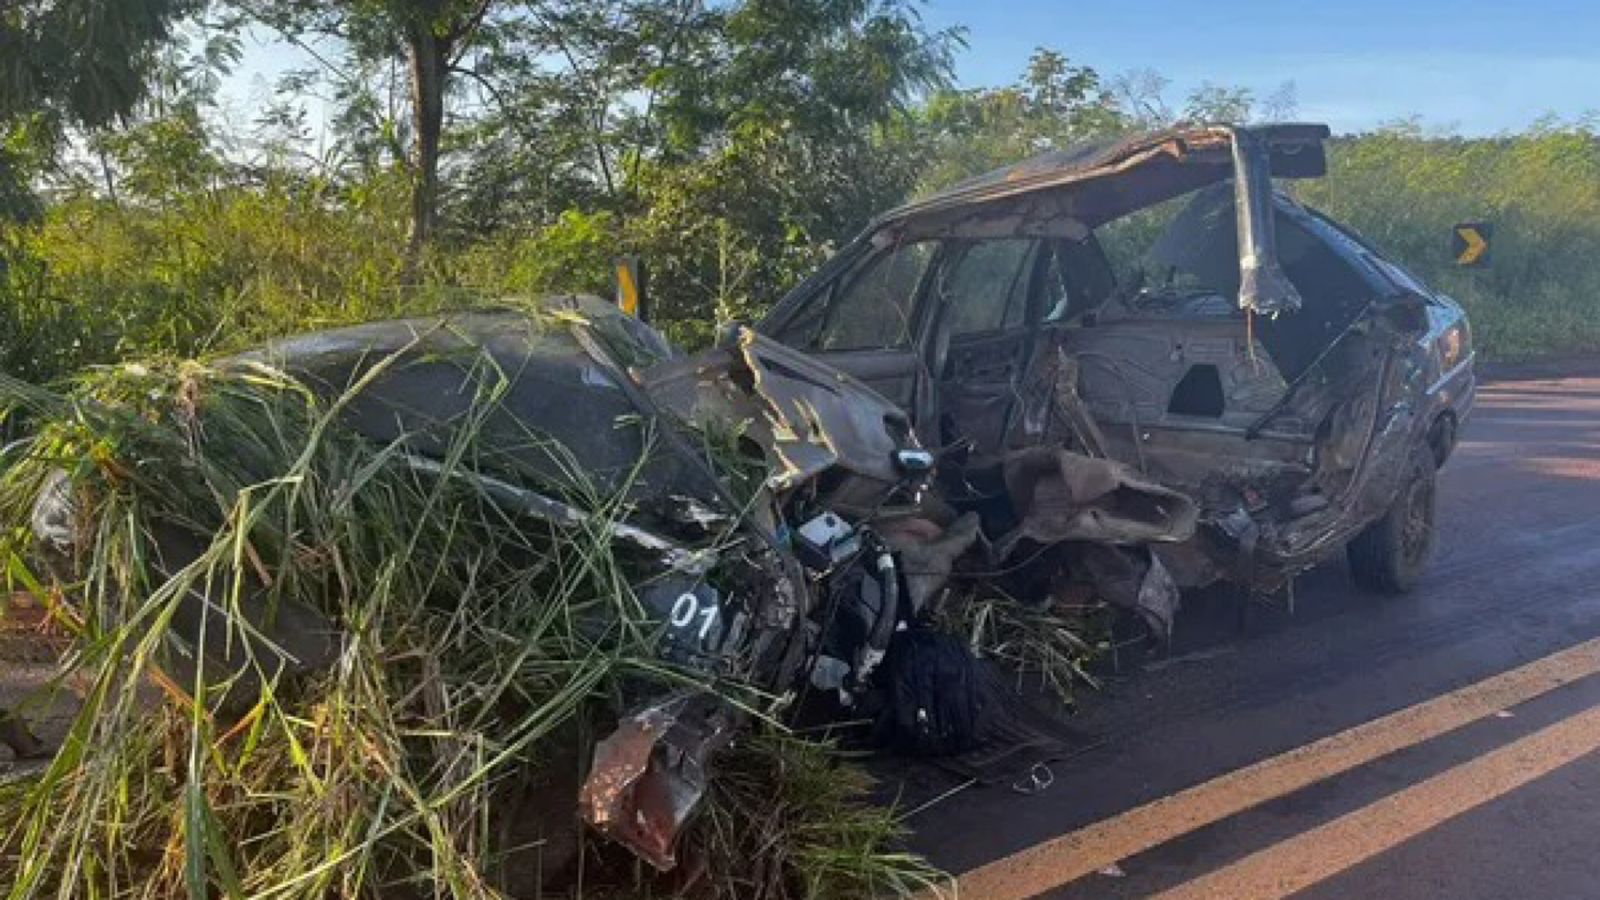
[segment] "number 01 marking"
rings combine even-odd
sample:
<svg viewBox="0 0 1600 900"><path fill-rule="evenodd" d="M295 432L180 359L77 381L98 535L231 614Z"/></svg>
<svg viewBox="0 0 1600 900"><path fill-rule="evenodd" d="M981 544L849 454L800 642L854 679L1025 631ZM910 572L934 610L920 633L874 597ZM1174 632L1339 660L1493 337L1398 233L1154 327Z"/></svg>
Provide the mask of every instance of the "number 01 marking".
<svg viewBox="0 0 1600 900"><path fill-rule="evenodd" d="M685 592L678 597L671 610L670 621L673 626L680 629L689 627L697 617L702 621L697 634L697 639L702 642L706 640L720 613L718 605L714 602L709 602L702 609L700 598L693 593Z"/></svg>

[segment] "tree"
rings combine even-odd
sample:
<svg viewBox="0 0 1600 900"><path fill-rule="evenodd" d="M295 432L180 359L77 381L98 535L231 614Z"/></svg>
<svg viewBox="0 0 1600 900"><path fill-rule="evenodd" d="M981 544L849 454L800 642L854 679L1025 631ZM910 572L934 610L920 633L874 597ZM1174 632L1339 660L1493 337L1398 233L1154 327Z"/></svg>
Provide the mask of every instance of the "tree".
<svg viewBox="0 0 1600 900"><path fill-rule="evenodd" d="M565 208L605 214L587 234L603 233L649 260L654 313L693 343L710 337L714 319L754 313L817 262L824 246L849 236L876 212L903 199L924 157L913 143L905 143L906 125L928 92L945 88L957 34L925 30L910 0L750 0L712 5L696 0L545 0L504 9L492 39L481 42L461 65L481 90L479 115L456 131L451 214L476 235L506 228L523 235L518 254L548 253L568 232Z"/></svg>
<svg viewBox="0 0 1600 900"><path fill-rule="evenodd" d="M1183 115L1185 121L1196 123L1243 124L1250 120L1254 101L1254 94L1249 88L1223 86L1206 81L1188 95Z"/></svg>
<svg viewBox="0 0 1600 900"><path fill-rule="evenodd" d="M1297 83L1293 80L1286 80L1261 102L1258 114L1260 120L1268 122L1280 122L1292 120L1298 113L1299 109Z"/></svg>
<svg viewBox="0 0 1600 900"><path fill-rule="evenodd" d="M93 128L108 125L132 110L148 89L147 78L157 62L157 51L171 39L176 23L202 6L200 0L15 0L0 12L0 122L14 122L26 118L42 119L47 125Z"/></svg>
<svg viewBox="0 0 1600 900"><path fill-rule="evenodd" d="M659 99L680 72L710 64L725 18L698 0L544 0L509 11L490 41L483 42L457 67L474 97L463 97L463 106L475 106L479 113L459 129L451 147L460 157L455 213L459 224L476 233L520 220L549 224L571 205L622 213L639 205L638 178L646 160L660 158L666 138Z"/></svg>
<svg viewBox="0 0 1600 900"><path fill-rule="evenodd" d="M953 64L952 50L961 43L960 31L927 32L910 0L748 0L717 11L716 41L684 56L660 71L661 105L670 151L691 152L744 129L775 126L809 138L851 135L884 123L925 94L948 86Z"/></svg>
<svg viewBox="0 0 1600 900"><path fill-rule="evenodd" d="M1103 87L1099 74L1091 67L1074 65L1057 51L1039 47L1030 58L1027 69L1015 85L1002 88L944 92L932 98L924 110L920 145L933 147L932 159L921 180L923 188L934 189L1050 149L1058 149L1085 139L1122 130L1129 124L1129 117L1117 107L1113 93Z"/></svg>
<svg viewBox="0 0 1600 900"><path fill-rule="evenodd" d="M639 215L628 231L645 257L654 261L653 292L658 309L709 336L714 319L755 314L818 263L828 245L846 239L878 212L901 201L914 184L925 152L909 138L916 108L930 93L947 90L958 32L925 30L913 4L904 0L747 0L712 12L713 20L653 76L660 119L648 123L651 148L639 170Z"/></svg>
<svg viewBox="0 0 1600 900"><path fill-rule="evenodd" d="M1113 92L1120 108L1133 122L1144 128L1159 128L1171 125L1175 117L1164 97L1171 83L1170 79L1151 68L1139 68L1124 73L1113 80Z"/></svg>
<svg viewBox="0 0 1600 900"><path fill-rule="evenodd" d="M496 0L238 0L244 10L299 43L307 37L335 39L357 61L369 62L403 58L409 83L411 142L408 162L412 184L411 221L409 243L414 257L432 237L438 223L440 158L444 130L446 97L455 67L474 42L480 39Z"/></svg>
<svg viewBox="0 0 1600 900"><path fill-rule="evenodd" d="M183 18L197 11L203 0L13 0L0 10L0 219L37 216L38 205L27 183L41 158L48 156L68 128L96 129L109 125L132 112L148 90L150 77L159 62L159 50L173 39L174 29Z"/></svg>

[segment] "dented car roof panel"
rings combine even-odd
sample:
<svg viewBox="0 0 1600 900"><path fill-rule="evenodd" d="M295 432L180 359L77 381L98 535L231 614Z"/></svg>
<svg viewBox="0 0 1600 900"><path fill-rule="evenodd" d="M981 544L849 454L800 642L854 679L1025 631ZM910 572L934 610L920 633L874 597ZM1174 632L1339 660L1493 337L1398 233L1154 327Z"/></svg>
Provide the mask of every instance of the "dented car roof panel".
<svg viewBox="0 0 1600 900"><path fill-rule="evenodd" d="M926 198L902 206L879 217L877 227L953 208L967 207L1017 195L1145 169L1139 180L1149 186L1132 188L1127 184L1096 192L1077 205L1080 217L1094 224L1230 176L1233 129L1222 125L1174 128L1135 136L1091 141L1052 151L968 180ZM1279 124L1239 130L1248 133L1266 145L1274 178L1318 178L1327 172L1324 143L1331 131L1323 124Z"/></svg>

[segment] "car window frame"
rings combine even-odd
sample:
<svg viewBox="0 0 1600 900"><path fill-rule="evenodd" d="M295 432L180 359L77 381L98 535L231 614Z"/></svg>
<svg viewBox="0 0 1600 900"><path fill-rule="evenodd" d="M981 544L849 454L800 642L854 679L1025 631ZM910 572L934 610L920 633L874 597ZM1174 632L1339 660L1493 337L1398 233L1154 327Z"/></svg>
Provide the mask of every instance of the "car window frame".
<svg viewBox="0 0 1600 900"><path fill-rule="evenodd" d="M921 307L933 273L940 265L946 250L946 241L930 238L911 241L898 241L871 250L854 260L821 287L818 293L824 307L809 345L800 349L808 353L915 352L921 343ZM931 244L932 249L907 299L908 318L905 331L906 339L903 345L884 344L854 347L823 347L820 342L830 323L842 293L853 288L858 280L896 254L915 244ZM802 313L806 304L802 303L796 313Z"/></svg>
<svg viewBox="0 0 1600 900"><path fill-rule="evenodd" d="M934 250L922 272L909 302L912 313L909 325L909 343L903 347L878 346L849 349L824 349L819 345L843 284L854 281L852 276L873 265L890 253L897 252L904 242L879 246L867 241L859 241L830 258L814 275L787 294L760 323L757 330L776 341L806 354L912 352L922 344L923 298L928 286L930 273L939 265L945 242L939 239L923 239L912 243L934 243ZM814 312L819 313L803 334L795 334L793 330Z"/></svg>
<svg viewBox="0 0 1600 900"><path fill-rule="evenodd" d="M1020 260L1007 290L1007 303L1001 312L1000 324L996 327L962 332L948 331L951 341L981 339L1030 329L1038 325L1042 315L1038 294L1041 264L1046 257L1043 251L1047 239L1034 236L1019 236L1011 238L978 239L942 242L941 251L929 267L930 279L940 273L947 264L948 257L959 250L963 256L974 247L984 243L1021 241L1028 244L1024 259ZM1020 320L1013 324L1006 324L1006 315L1011 309L1010 302L1012 294L1020 285L1022 292L1022 310ZM948 322L953 306L937 312L942 321ZM931 283L923 286L925 290L931 288ZM925 294L924 302L931 302ZM959 257L954 264L961 265Z"/></svg>

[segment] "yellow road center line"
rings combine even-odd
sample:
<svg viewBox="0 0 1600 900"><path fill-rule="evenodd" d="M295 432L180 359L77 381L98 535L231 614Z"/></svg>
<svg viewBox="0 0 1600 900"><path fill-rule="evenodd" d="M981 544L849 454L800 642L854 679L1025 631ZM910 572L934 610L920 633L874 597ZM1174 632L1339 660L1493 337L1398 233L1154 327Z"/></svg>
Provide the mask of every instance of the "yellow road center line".
<svg viewBox="0 0 1600 900"><path fill-rule="evenodd" d="M1211 898L1262 900L1284 897L1313 885L1600 749L1600 707L1595 707L1444 772L1323 825L1262 850L1217 871L1158 895L1157 900L1197 900Z"/></svg>
<svg viewBox="0 0 1600 900"><path fill-rule="evenodd" d="M1595 639L1243 768L1026 849L963 874L956 881L961 896L989 900L1020 900L1063 885L1191 832L1392 753L1426 741L1600 671L1600 639Z"/></svg>

